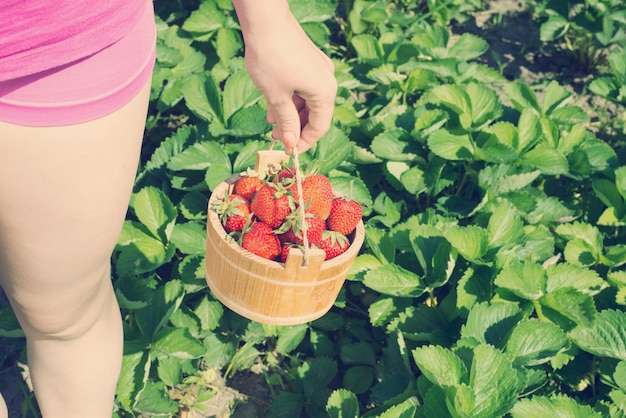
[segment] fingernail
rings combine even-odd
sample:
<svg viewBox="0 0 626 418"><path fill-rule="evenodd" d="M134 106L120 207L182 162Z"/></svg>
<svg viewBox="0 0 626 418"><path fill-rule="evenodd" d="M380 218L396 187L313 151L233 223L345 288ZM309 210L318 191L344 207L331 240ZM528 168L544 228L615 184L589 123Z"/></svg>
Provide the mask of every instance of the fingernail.
<svg viewBox="0 0 626 418"><path fill-rule="evenodd" d="M296 136L291 132L285 132L283 136L283 143L284 141L286 147L290 148L291 147L295 147L297 140Z"/></svg>

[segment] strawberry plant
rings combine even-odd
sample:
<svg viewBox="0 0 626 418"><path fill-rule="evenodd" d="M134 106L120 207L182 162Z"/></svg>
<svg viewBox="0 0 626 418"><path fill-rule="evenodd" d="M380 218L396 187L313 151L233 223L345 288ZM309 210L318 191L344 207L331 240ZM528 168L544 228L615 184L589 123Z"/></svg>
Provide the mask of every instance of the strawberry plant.
<svg viewBox="0 0 626 418"><path fill-rule="evenodd" d="M276 195L293 196L293 172L279 172L283 186L270 188L251 172L257 152L268 148L270 140L264 100L246 73L239 24L229 1L205 0L201 2L155 2L158 18L158 52L145 145L130 208L113 257L113 281L124 318L125 340L123 367L116 398L115 417L218 415L273 417L486 417L624 417L626 411L626 161L592 126L595 109L583 109L571 87L552 80L537 87L520 79L508 80L482 60L490 46L481 36L452 31L481 5L473 1L291 0L291 8L313 40L334 60L339 87L333 126L312 150L299 156L303 166L313 166L344 199L308 211L326 219L320 245L329 253L341 253L353 226L347 221L356 213L365 222L365 242L334 305L325 316L306 324L288 326L266 325L243 318L220 303L208 289L204 275L206 227L209 197L218 184L238 172L251 183L236 191L244 202L261 195L269 206ZM550 26L564 19L598 17L593 36L616 47L607 57L611 72L591 80L587 94L624 104L618 30L623 28L619 2L590 2L576 2L554 11ZM22 337L11 310L0 310L0 334L6 338ZM246 214L237 201L221 195L223 218ZM275 244L271 257L280 260L282 250L277 225L265 229ZM288 218L291 206L282 204L292 235L302 234L301 219ZM232 388L237 376L262 376L248 387ZM553 39L574 25L552 26ZM324 193L302 191L307 201ZM256 400L251 390L267 390ZM560 5L546 2L544 10ZM344 214L332 214L336 205Z"/></svg>

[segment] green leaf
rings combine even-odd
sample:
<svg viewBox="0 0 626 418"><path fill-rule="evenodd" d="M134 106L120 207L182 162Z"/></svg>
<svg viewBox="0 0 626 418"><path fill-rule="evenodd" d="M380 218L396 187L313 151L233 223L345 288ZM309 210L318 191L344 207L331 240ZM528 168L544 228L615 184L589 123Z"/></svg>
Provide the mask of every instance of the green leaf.
<svg viewBox="0 0 626 418"><path fill-rule="evenodd" d="M410 230L409 238L411 242L411 246L422 269L425 282L431 290L443 286L450 278L455 267L456 256L452 254L452 250L450 242L441 236L433 236L426 233L421 228Z"/></svg>
<svg viewBox="0 0 626 418"><path fill-rule="evenodd" d="M468 373L463 362L451 351L442 347L430 345L414 349L412 353L414 361L424 376L430 381L435 384L443 387L448 386L456 386L462 383L467 383L468 379Z"/></svg>
<svg viewBox="0 0 626 418"><path fill-rule="evenodd" d="M133 195L130 205L141 223L152 233L153 237L166 242L170 235L177 215L176 209L171 201L163 191L154 187L149 186L143 188Z"/></svg>
<svg viewBox="0 0 626 418"><path fill-rule="evenodd" d="M372 366L376 366L376 355L372 346L365 342L361 341L359 342L343 345L340 352L340 357L343 363L350 365L360 364Z"/></svg>
<svg viewBox="0 0 626 418"><path fill-rule="evenodd" d="M441 157L448 160L472 160L474 153L474 146L469 135L465 134L453 134L445 129L441 129L436 131L428 137L428 145L432 152Z"/></svg>
<svg viewBox="0 0 626 418"><path fill-rule="evenodd" d="M210 122L215 120L224 122L221 100L221 96L218 88L213 78L207 72L201 75L195 74L191 75L184 80L182 86L182 91L187 107L196 115L205 121Z"/></svg>
<svg viewBox="0 0 626 418"><path fill-rule="evenodd" d="M271 402L268 414L268 418L285 418L298 417L302 416L302 412L304 405L304 401L300 395L293 392L281 392L271 400Z"/></svg>
<svg viewBox="0 0 626 418"><path fill-rule="evenodd" d="M557 234L570 241L567 244L573 248L566 248L566 259L571 262L581 265L586 265L590 264L594 261L600 259L603 247L603 238L598 228L587 223L577 222L567 224L561 224L554 230ZM567 256L569 250L570 257Z"/></svg>
<svg viewBox="0 0 626 418"><path fill-rule="evenodd" d="M201 357L205 352L205 348L197 339L192 336L186 328L178 328L164 327L155 336L151 345L151 349L157 353L166 355L182 359L192 359Z"/></svg>
<svg viewBox="0 0 626 418"><path fill-rule="evenodd" d="M576 418L580 417L591 418L602 418L603 415L595 411L588 405L584 405L580 404L575 400L564 395L556 395L551 397L541 396L537 396L522 399L515 404L510 411L512 418L538 418L553 417Z"/></svg>
<svg viewBox="0 0 626 418"><path fill-rule="evenodd" d="M185 193L178 206L180 213L188 220L204 220L207 218L208 202L208 198L205 194L196 192Z"/></svg>
<svg viewBox="0 0 626 418"><path fill-rule="evenodd" d="M226 135L242 138L259 135L263 134L269 130L269 125L266 119L267 111L258 104L254 104L237 110L228 121L228 128L224 129L219 123L212 123L209 129L212 135L219 137Z"/></svg>
<svg viewBox="0 0 626 418"><path fill-rule="evenodd" d="M161 382L155 382L148 380L144 389L141 393L137 402L134 408L137 412L148 415L152 417L161 416L168 417L172 414L178 412L178 404L169 398L165 385Z"/></svg>
<svg viewBox="0 0 626 418"><path fill-rule="evenodd" d="M581 108L577 106L566 106L554 110L550 116L551 120L563 125L570 126L587 123L589 122L589 117L585 111Z"/></svg>
<svg viewBox="0 0 626 418"><path fill-rule="evenodd" d="M337 373L337 363L333 360L327 357L321 357L316 359L308 360L298 367L296 372L298 379L301 383L304 395L309 399L317 393L326 389L327 385L331 382Z"/></svg>
<svg viewBox="0 0 626 418"><path fill-rule="evenodd" d="M626 199L626 166L623 166L615 170L615 184L622 198Z"/></svg>
<svg viewBox="0 0 626 418"><path fill-rule="evenodd" d="M245 142L245 144L238 152L235 158L233 165L233 173L243 173L249 168L253 169L255 166L258 151L264 150L268 150L268 144L266 141L250 140Z"/></svg>
<svg viewBox="0 0 626 418"><path fill-rule="evenodd" d="M359 418L359 403L355 394L345 389L336 389L328 399L326 406L326 410L330 418Z"/></svg>
<svg viewBox="0 0 626 418"><path fill-rule="evenodd" d="M510 246L520 242L524 235L524 224L517 212L513 209L512 205L502 202L495 206L488 223L487 230L489 247L493 247Z"/></svg>
<svg viewBox="0 0 626 418"><path fill-rule="evenodd" d="M13 338L20 338L24 337L24 333L15 315L14 310L9 306L4 307L0 307L0 337Z"/></svg>
<svg viewBox="0 0 626 418"><path fill-rule="evenodd" d="M115 283L115 293L121 307L125 309L139 309L148 305L154 286L154 280L151 280L129 275L120 277Z"/></svg>
<svg viewBox="0 0 626 418"><path fill-rule="evenodd" d="M243 42L239 31L231 28L218 28L216 36L214 40L215 49L220 61L227 62L238 54L243 45Z"/></svg>
<svg viewBox="0 0 626 418"><path fill-rule="evenodd" d="M375 326L378 326L383 324L390 319L392 315L397 311L396 307L395 302L393 298L389 298L383 297L376 301L371 304L368 309L369 316L371 324Z"/></svg>
<svg viewBox="0 0 626 418"><path fill-rule="evenodd" d="M462 33L448 50L449 56L461 61L468 61L477 58L485 53L489 49L489 44L483 39L475 35L468 33Z"/></svg>
<svg viewBox="0 0 626 418"><path fill-rule="evenodd" d="M260 90L256 87L246 70L240 70L233 74L226 80L223 91L223 101L224 119L228 121L236 111L254 104L262 97Z"/></svg>
<svg viewBox="0 0 626 418"><path fill-rule="evenodd" d="M566 335L557 325L547 322L541 322L534 320L529 320L519 323L513 330L506 344L506 354L513 359L514 365L530 367L546 363L559 353L569 348L569 341Z"/></svg>
<svg viewBox="0 0 626 418"><path fill-rule="evenodd" d="M539 115L530 109L526 108L521 111L521 113L518 122L518 130L519 146L517 150L520 154L534 146L540 139L542 135L542 129Z"/></svg>
<svg viewBox="0 0 626 418"><path fill-rule="evenodd" d="M548 266L546 270L548 275L547 288L549 292L562 288L569 287L573 288L581 292L592 296L596 295L609 286L607 282L601 278L599 274L592 270L565 263Z"/></svg>
<svg viewBox="0 0 626 418"><path fill-rule="evenodd" d="M308 328L306 325L302 324L303 325L297 325L284 327L280 329L278 337L275 348L278 353L286 355L297 348L297 347L304 339L306 335Z"/></svg>
<svg viewBox="0 0 626 418"><path fill-rule="evenodd" d="M396 129L392 130L387 130L379 134L372 140L371 149L377 157L387 160L394 161L414 161L418 156L414 153L410 152L409 147L409 136L407 132L401 129Z"/></svg>
<svg viewBox="0 0 626 418"><path fill-rule="evenodd" d="M205 331L211 331L217 328L221 322L224 311L223 305L219 302L210 300L206 295L196 307L194 311L200 322L201 329Z"/></svg>
<svg viewBox="0 0 626 418"><path fill-rule="evenodd" d="M387 336L386 344L382 350L377 369L376 384L370 392L371 400L376 403L383 403L404 393L412 393L414 390L414 371L410 364L409 353L403 336L401 332L396 332Z"/></svg>
<svg viewBox="0 0 626 418"><path fill-rule="evenodd" d="M391 407L381 414L380 413L379 418L411 418L415 417L419 404L419 402L416 397L412 397L408 399Z"/></svg>
<svg viewBox="0 0 626 418"><path fill-rule="evenodd" d="M222 146L214 141L202 141L194 144L172 158L168 164L168 168L173 171L192 170L207 170L214 166L219 166L230 172L230 161Z"/></svg>
<svg viewBox="0 0 626 418"><path fill-rule="evenodd" d="M512 329L522 320L523 314L516 304L503 302L495 302L491 303L479 303L473 306L469 313L466 323L461 327L461 336L467 338L472 338L481 343L485 343L500 347L504 346Z"/></svg>
<svg viewBox="0 0 626 418"><path fill-rule="evenodd" d="M157 373L160 381L161 381L168 386L173 387L180 383L181 371L181 359L174 357L159 357L157 365Z"/></svg>
<svg viewBox="0 0 626 418"><path fill-rule="evenodd" d="M609 309L601 311L597 314L591 326L579 326L570 331L569 336L579 349L601 357L607 357L622 360L626 360L626 312L616 310Z"/></svg>
<svg viewBox="0 0 626 418"><path fill-rule="evenodd" d="M235 372L241 370L245 370L250 368L258 358L260 354L253 341L246 341L244 345L240 347L232 358L225 373L226 378L230 376Z"/></svg>
<svg viewBox="0 0 626 418"><path fill-rule="evenodd" d="M333 2L322 0L290 0L289 5L292 13L300 23L313 22L322 22L331 19L333 16L335 11L335 7Z"/></svg>
<svg viewBox="0 0 626 418"><path fill-rule="evenodd" d="M467 226L454 226L449 228L444 231L444 236L461 255L467 260L474 261L481 259L486 253L488 249L488 237L487 230L478 226L471 225Z"/></svg>
<svg viewBox="0 0 626 418"><path fill-rule="evenodd" d="M206 225L198 222L189 222L185 223L180 223L175 225L171 236L171 242L184 254L204 254L206 250L205 246L206 236Z"/></svg>
<svg viewBox="0 0 626 418"><path fill-rule="evenodd" d="M348 159L352 151L352 145L348 137L339 128L332 126L326 133L317 143L316 158L321 173L326 174L337 167Z"/></svg>
<svg viewBox="0 0 626 418"><path fill-rule="evenodd" d="M221 14L214 2L202 2L198 9L193 11L185 21L181 27L186 31L192 33L197 37L200 35L211 33L222 27L224 18L222 12ZM204 40L205 38L200 37L200 40Z"/></svg>
<svg viewBox="0 0 626 418"><path fill-rule="evenodd" d="M365 239L367 246L374 254L382 264L393 263L395 259L396 246L390 235L384 232L384 230L367 225L365 229Z"/></svg>
<svg viewBox="0 0 626 418"><path fill-rule="evenodd" d="M474 350L469 382L474 394L473 408L471 408L471 417L492 417L501 416L510 410L524 386L510 360L502 353L490 345L479 345Z"/></svg>
<svg viewBox="0 0 626 418"><path fill-rule="evenodd" d="M525 109L534 109L539 115L540 111L540 106L535 94L527 84L520 82L515 82L513 83L505 84L503 88L506 94L517 110L521 112Z"/></svg>
<svg viewBox="0 0 626 418"><path fill-rule="evenodd" d="M460 86L443 84L435 87L428 92L427 101L433 103L437 103L447 108L461 117L470 121L472 120L472 106L470 97L466 91ZM464 125L464 127L470 127L465 125Z"/></svg>
<svg viewBox="0 0 626 418"><path fill-rule="evenodd" d="M361 62L374 66L382 65L383 59L383 51L378 41L374 36L366 34L355 35L351 40L351 44L356 52L357 56Z"/></svg>
<svg viewBox="0 0 626 418"><path fill-rule="evenodd" d="M547 293L539 299L539 303L543 306L551 309L576 324L587 326L593 321L596 313L595 303L592 297L573 288L569 287L564 287ZM554 318L555 321L560 322L558 318ZM543 312L548 316L549 312Z"/></svg>
<svg viewBox="0 0 626 418"><path fill-rule="evenodd" d="M565 18L559 15L553 15L548 18L548 20L541 25L540 30L540 37L541 41L546 42L551 42L556 40L562 37L568 30L570 25L569 21Z"/></svg>
<svg viewBox="0 0 626 418"><path fill-rule="evenodd" d="M414 273L405 269L399 265L391 264L387 264L367 272L363 280L364 285L382 294L401 297L407 297L416 298L423 294L425 290L425 285L422 279Z"/></svg>
<svg viewBox="0 0 626 418"><path fill-rule="evenodd" d="M471 83L466 86L466 90L470 100L472 111L472 127L479 127L497 117L502 112L502 105L495 91L482 84L475 83Z"/></svg>
<svg viewBox="0 0 626 418"><path fill-rule="evenodd" d="M494 282L496 285L505 289L524 299L531 300L536 300L545 294L547 286L547 280L546 273L542 266L536 263L530 262L513 262L502 269L496 277Z"/></svg>
<svg viewBox="0 0 626 418"><path fill-rule="evenodd" d="M116 392L117 400L129 411L133 409L141 392L142 392L148 380L148 376L152 359L149 351L144 349L142 343L126 341L124 345L124 352L119 380L117 386Z"/></svg>
<svg viewBox="0 0 626 418"><path fill-rule="evenodd" d="M168 321L173 312L178 309L183 300L184 292L182 283L177 280L171 280L155 290L148 306L138 310L135 313L135 319L140 330L146 341L152 341L155 335Z"/></svg>
<svg viewBox="0 0 626 418"><path fill-rule="evenodd" d="M522 157L523 162L531 167L539 169L543 174L552 175L569 174L569 164L565 156L560 151L545 144L539 144L532 149L524 154Z"/></svg>
<svg viewBox="0 0 626 418"><path fill-rule="evenodd" d="M573 94L553 80L549 83L545 89L545 94L542 103L542 112L547 115L551 115L554 116L554 112L558 109L563 107L562 106ZM561 119L558 116L557 119Z"/></svg>
<svg viewBox="0 0 626 418"><path fill-rule="evenodd" d="M343 376L342 382L344 387L354 393L359 394L366 393L371 387L374 381L374 368L370 366L353 366L346 370Z"/></svg>
<svg viewBox="0 0 626 418"><path fill-rule="evenodd" d="M175 250L174 246L166 246L160 241L147 234L140 223L129 221L125 221L116 248L118 252L115 265L117 273L121 276L133 276L152 271L164 264L170 261L174 254Z"/></svg>

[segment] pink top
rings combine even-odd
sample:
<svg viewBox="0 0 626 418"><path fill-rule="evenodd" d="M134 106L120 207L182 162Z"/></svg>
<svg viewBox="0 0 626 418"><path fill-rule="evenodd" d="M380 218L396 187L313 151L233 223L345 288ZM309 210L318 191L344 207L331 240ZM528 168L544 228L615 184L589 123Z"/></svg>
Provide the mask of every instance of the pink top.
<svg viewBox="0 0 626 418"><path fill-rule="evenodd" d="M126 35L139 20L145 8L145 2L134 0L0 0L0 81L16 78L32 74L74 61L94 53L113 43Z"/></svg>

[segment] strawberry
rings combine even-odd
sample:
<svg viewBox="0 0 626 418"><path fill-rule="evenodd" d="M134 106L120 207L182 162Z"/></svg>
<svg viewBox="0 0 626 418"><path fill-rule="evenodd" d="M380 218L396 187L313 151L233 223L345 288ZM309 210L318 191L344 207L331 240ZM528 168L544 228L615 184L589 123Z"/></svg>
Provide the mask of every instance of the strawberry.
<svg viewBox="0 0 626 418"><path fill-rule="evenodd" d="M302 187L303 201L307 210L310 210L316 213L321 219L326 220L329 215L333 198L333 190L329 179L322 174L313 174L306 177L302 182ZM297 185L295 183L288 188L293 194L295 201L298 202L299 196L297 189Z"/></svg>
<svg viewBox="0 0 626 418"><path fill-rule="evenodd" d="M286 219L284 225L277 231L282 232L280 236L281 242L286 243L304 244L303 239L301 215L299 210L294 210ZM309 246L320 246L322 239L322 233L326 228L326 222L312 212L307 211L305 214L305 218L307 222L307 230L306 234Z"/></svg>
<svg viewBox="0 0 626 418"><path fill-rule="evenodd" d="M228 232L238 232L242 231L244 225L247 217L251 214L250 206L247 200L238 194L225 195L223 199L216 200L211 209L217 213L224 228Z"/></svg>
<svg viewBox="0 0 626 418"><path fill-rule="evenodd" d="M272 228L276 228L280 226L286 217L291 211L293 207L292 201L286 190L278 186L274 186L266 184L256 191L250 205L252 211L258 219L266 223Z"/></svg>
<svg viewBox="0 0 626 418"><path fill-rule="evenodd" d="M277 235L273 231L269 225L263 222L258 221L251 224L249 228L245 229L243 233L241 244L243 248L263 258L270 260L276 260L281 253L281 245Z"/></svg>
<svg viewBox="0 0 626 418"><path fill-rule="evenodd" d="M323 238L320 247L325 251L326 255L325 260L328 260L334 258L343 253L349 248L350 244L348 238L344 235L335 231L330 231L328 230L323 233Z"/></svg>
<svg viewBox="0 0 626 418"><path fill-rule="evenodd" d="M249 175L244 175L235 182L234 189L234 193L239 195L250 202L253 194L260 188L264 185L263 180L257 176Z"/></svg>
<svg viewBox="0 0 626 418"><path fill-rule="evenodd" d="M327 228L345 235L350 234L356 227L362 217L362 208L360 204L353 200L342 198L336 198L332 200L331 209L328 219L326 220Z"/></svg>

